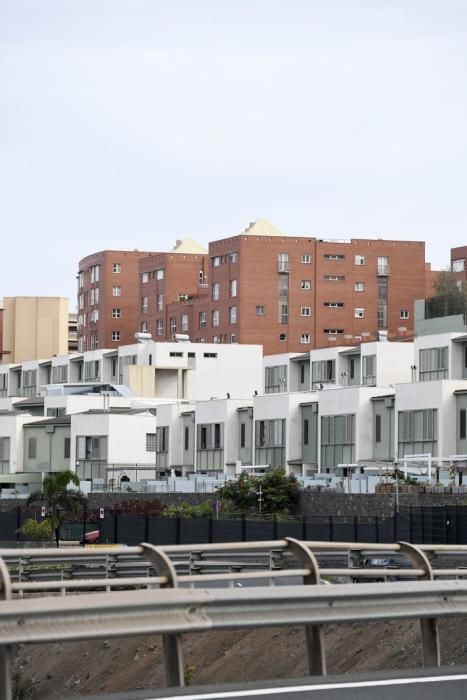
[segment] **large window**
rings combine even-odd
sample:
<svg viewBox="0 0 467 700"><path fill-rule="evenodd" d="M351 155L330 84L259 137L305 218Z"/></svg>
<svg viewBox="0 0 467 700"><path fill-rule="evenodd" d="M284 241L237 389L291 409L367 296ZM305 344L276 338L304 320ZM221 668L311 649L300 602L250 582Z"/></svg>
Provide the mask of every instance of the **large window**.
<svg viewBox="0 0 467 700"><path fill-rule="evenodd" d="M355 414L327 415L321 418L321 463L322 467L335 467L341 464L352 464L355 460Z"/></svg>
<svg viewBox="0 0 467 700"><path fill-rule="evenodd" d="M436 348L422 349L419 354L419 381L428 381L448 378L448 347L440 347Z"/></svg>
<svg viewBox="0 0 467 700"><path fill-rule="evenodd" d="M287 391L287 365L281 365L277 366L265 367L265 393L278 393Z"/></svg>
<svg viewBox="0 0 467 700"><path fill-rule="evenodd" d="M409 411L399 411L398 416L398 453L399 459L405 455L429 453L436 457L437 453L437 409L425 409Z"/></svg>
<svg viewBox="0 0 467 700"><path fill-rule="evenodd" d="M223 424L219 423L214 423L210 424L200 424L197 426L198 438L197 450L204 450L223 449Z"/></svg>
<svg viewBox="0 0 467 700"><path fill-rule="evenodd" d="M376 355L364 355L362 358L362 384L369 386L376 386Z"/></svg>
<svg viewBox="0 0 467 700"><path fill-rule="evenodd" d="M285 419L273 419L271 420L260 420L256 421L255 438L256 447L283 447L285 444Z"/></svg>
<svg viewBox="0 0 467 700"><path fill-rule="evenodd" d="M335 367L336 363L335 360L324 360L312 362L312 388L314 389L319 388L319 384L330 383L335 383Z"/></svg>

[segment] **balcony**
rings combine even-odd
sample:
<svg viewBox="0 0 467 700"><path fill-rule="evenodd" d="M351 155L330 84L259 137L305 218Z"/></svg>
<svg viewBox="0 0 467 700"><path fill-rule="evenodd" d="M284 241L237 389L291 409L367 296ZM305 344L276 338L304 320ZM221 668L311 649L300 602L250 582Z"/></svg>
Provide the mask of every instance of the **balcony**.
<svg viewBox="0 0 467 700"><path fill-rule="evenodd" d="M390 267L389 263L377 263L377 275L380 276L389 276L390 272Z"/></svg>
<svg viewBox="0 0 467 700"><path fill-rule="evenodd" d="M283 273L289 273L290 271L290 266L288 261L284 261L278 260L277 263L277 271Z"/></svg>

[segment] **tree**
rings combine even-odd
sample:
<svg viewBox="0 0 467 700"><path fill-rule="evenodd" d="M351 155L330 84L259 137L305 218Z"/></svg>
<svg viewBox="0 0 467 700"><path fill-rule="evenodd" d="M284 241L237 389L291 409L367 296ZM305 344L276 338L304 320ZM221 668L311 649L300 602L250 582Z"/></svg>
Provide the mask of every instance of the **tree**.
<svg viewBox="0 0 467 700"><path fill-rule="evenodd" d="M297 503L299 494L297 481L294 475L287 476L283 469L274 469L260 476L249 475L244 472L234 481L230 481L223 487L218 492L220 498L226 501L228 505L242 512L259 512L259 492L261 487L262 504L261 511L266 514L286 514Z"/></svg>
<svg viewBox="0 0 467 700"><path fill-rule="evenodd" d="M27 505L45 505L46 509L46 518L51 530L55 532L55 537L58 548L59 542L60 527L65 513L77 513L81 507L84 507L87 501L85 496L80 490L67 488L71 484L79 487L79 478L75 473L69 470L62 470L64 471L50 474L45 477L43 482L42 491L31 494L27 501ZM24 528L30 527L27 520Z"/></svg>

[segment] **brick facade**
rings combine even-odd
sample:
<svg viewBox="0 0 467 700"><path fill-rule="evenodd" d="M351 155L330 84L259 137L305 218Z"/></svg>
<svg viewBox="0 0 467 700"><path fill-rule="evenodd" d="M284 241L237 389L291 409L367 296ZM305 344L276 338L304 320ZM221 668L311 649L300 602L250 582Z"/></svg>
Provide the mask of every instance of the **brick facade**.
<svg viewBox="0 0 467 700"><path fill-rule="evenodd" d="M98 348L112 348L136 342L133 334L138 330L137 321L139 314L139 263L142 258L146 258L150 253L137 251L120 251L108 250L90 255L80 261L78 277L78 350L83 351ZM98 298L96 302L96 289Z"/></svg>
<svg viewBox="0 0 467 700"><path fill-rule="evenodd" d="M433 275L429 264L425 263L425 246L424 242L359 239L335 241L277 235L277 230L271 235L256 235L251 227L244 234L211 242L208 256L201 253L151 253L108 251L89 256L80 262L83 286L79 289L85 304L79 311L81 318L85 313L87 326L80 325L79 338L86 338L86 349L92 349L93 333L97 335L98 347L113 347L134 342L135 331L148 331L155 340L171 340L173 333L188 334L191 341L263 344L265 354L306 351L315 348L374 340L383 331L390 339L401 340L413 336L413 301L431 295ZM98 306L89 304L92 287L100 287ZM91 282L91 268L96 265L101 267L99 283ZM121 285L122 292L119 298L112 297L112 286ZM112 308L121 308L121 319L112 318ZM98 308L98 321L89 321L94 308ZM121 263L121 272L113 272L113 263ZM111 334L116 331L121 332L117 342Z"/></svg>

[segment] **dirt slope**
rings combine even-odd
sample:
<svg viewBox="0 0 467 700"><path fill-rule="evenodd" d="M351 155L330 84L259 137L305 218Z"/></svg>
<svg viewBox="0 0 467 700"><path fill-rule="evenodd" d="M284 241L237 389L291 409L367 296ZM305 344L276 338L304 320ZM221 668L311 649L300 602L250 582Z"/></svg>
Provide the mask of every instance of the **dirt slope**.
<svg viewBox="0 0 467 700"><path fill-rule="evenodd" d="M130 689L165 687L160 636L98 641L34 646L21 645L15 652L15 668L24 686L32 683L33 697L38 700ZM189 635L184 637L186 673L192 685L221 681L234 681L298 677L305 675L304 631L299 626L289 628ZM366 671L421 666L421 649L418 623L391 622L327 627L326 632L328 672ZM467 663L467 620L463 618L440 622L443 664Z"/></svg>

